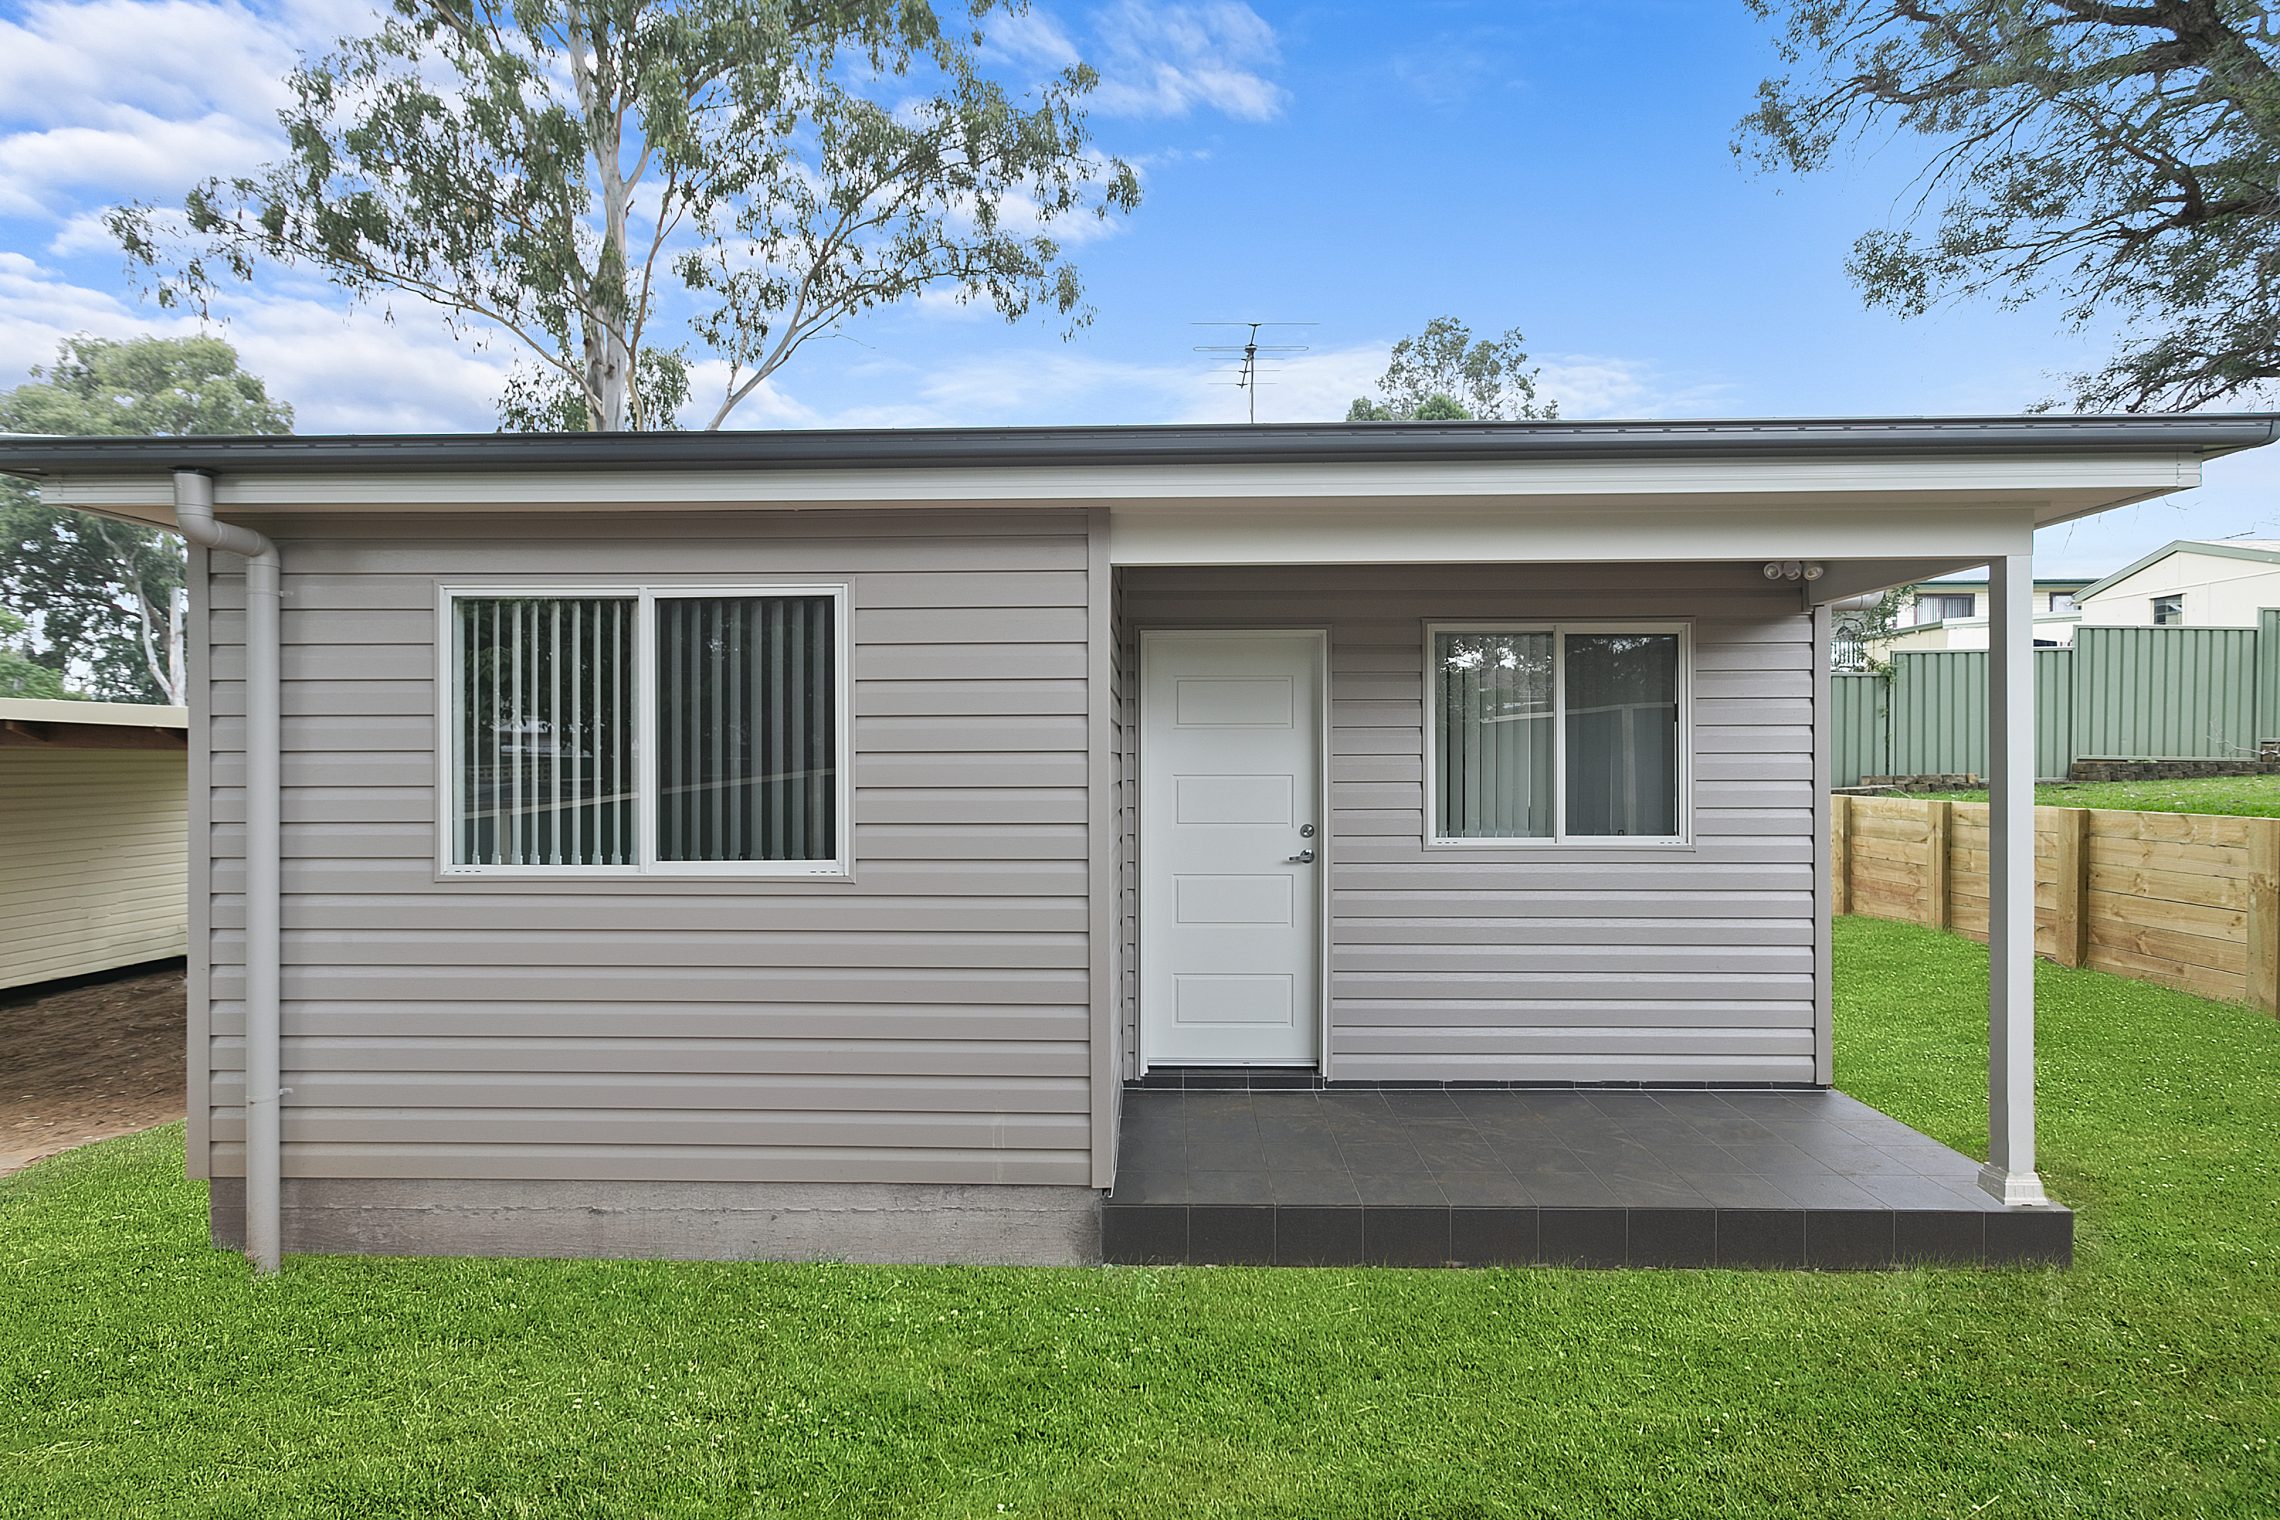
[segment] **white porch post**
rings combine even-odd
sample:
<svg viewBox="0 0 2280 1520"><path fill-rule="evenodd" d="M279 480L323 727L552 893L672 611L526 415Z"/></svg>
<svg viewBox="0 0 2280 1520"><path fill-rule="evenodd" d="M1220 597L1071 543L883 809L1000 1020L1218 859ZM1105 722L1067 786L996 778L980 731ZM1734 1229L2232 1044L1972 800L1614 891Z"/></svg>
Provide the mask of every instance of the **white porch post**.
<svg viewBox="0 0 2280 1520"><path fill-rule="evenodd" d="M2035 712L2031 553L1998 557L1989 563L1990 597L1988 699L1990 1034L1990 1158L1980 1175L1981 1187L2007 1204L2045 1204L2048 1200L2034 1166L2034 846Z"/></svg>

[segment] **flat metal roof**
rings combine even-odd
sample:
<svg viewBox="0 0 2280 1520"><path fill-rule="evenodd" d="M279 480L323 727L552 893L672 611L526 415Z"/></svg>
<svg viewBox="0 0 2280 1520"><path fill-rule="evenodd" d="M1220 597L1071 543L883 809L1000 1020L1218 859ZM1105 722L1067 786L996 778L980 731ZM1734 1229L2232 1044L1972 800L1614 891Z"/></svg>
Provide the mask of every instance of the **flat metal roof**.
<svg viewBox="0 0 2280 1520"><path fill-rule="evenodd" d="M187 730L188 712L186 707L70 699L64 700L16 698L0 698L0 722L59 723Z"/></svg>
<svg viewBox="0 0 2280 1520"><path fill-rule="evenodd" d="M2192 453L2207 459L2280 439L2280 412L2234 413L1748 420L1261 424L541 434L524 433L62 438L0 435L0 472L31 476L84 474L129 475L191 469L238 475L385 471L496 472L536 469L956 468L963 466L1322 463L1425 461L1513 461L1634 456L1798 457L1895 454Z"/></svg>

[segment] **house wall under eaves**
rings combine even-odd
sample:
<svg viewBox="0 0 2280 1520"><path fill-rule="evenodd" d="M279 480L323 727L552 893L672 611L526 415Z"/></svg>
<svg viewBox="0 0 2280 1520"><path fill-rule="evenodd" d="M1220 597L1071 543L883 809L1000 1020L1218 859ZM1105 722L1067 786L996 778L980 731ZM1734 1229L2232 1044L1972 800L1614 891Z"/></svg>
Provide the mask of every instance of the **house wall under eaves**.
<svg viewBox="0 0 2280 1520"><path fill-rule="evenodd" d="M1122 712L1136 709L1140 631L1152 628L1328 628L1330 810L1323 854L1329 873L1329 1076L1332 1081L1810 1083L1825 1069L1823 979L1818 970L1814 703L1821 649L1794 587L1768 583L1755 564L1135 568L1120 572ZM1425 624L1473 619L1489 622L1680 620L1692 625L1692 840L1683 846L1433 847L1424 836ZM1137 1063L1138 985L1127 977L1122 1008L1129 1062ZM1134 897L1126 897L1127 945L1137 943ZM1127 848L1137 851L1138 817L1126 812Z"/></svg>

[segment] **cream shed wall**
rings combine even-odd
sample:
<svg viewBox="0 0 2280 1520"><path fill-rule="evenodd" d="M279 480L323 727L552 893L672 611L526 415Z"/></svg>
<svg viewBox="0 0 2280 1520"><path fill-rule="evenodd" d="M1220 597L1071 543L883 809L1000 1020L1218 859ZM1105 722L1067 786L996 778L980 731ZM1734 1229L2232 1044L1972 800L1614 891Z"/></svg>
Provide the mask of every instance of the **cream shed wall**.
<svg viewBox="0 0 2280 1520"><path fill-rule="evenodd" d="M175 749L82 749L59 746L0 747L0 978L3 989L185 955L187 933L184 869L187 831L185 752Z"/></svg>
<svg viewBox="0 0 2280 1520"><path fill-rule="evenodd" d="M2152 626L2154 597L2182 594L2184 623L2190 626L2255 627L2261 609L2280 605L2280 563L2179 550L2114 583L2081 603L2082 620L2087 624L2106 626Z"/></svg>
<svg viewBox="0 0 2280 1520"><path fill-rule="evenodd" d="M1327 628L1329 635L1329 808L1323 857L1330 873L1328 1077L1334 1081L1810 1082L1827 1079L1818 914L1814 620L1795 587L1768 583L1756 564L1259 567L1124 570L1118 588L1124 681L1117 710L1134 715L1139 631L1152 628ZM1683 846L1431 847L1424 838L1424 625L1463 621L1685 621L1692 642L1692 842ZM1129 1062L1137 1063L1137 986L1127 975L1121 1008ZM1127 894L1125 944L1140 932ZM1137 818L1126 812L1127 851L1136 849Z"/></svg>
<svg viewBox="0 0 2280 1520"><path fill-rule="evenodd" d="M283 554L283 1045L286 1178L1095 1185L1088 896L1088 608L1096 576L1082 511L941 514L740 512L507 520L446 514L267 519ZM437 596L450 582L595 581L636 576L717 584L740 579L845 582L851 602L854 871L849 881L439 878L436 859ZM191 869L205 925L193 962L192 1167L229 1178L243 1170L243 592L235 558L198 555L196 705L212 720L193 762L210 787Z"/></svg>

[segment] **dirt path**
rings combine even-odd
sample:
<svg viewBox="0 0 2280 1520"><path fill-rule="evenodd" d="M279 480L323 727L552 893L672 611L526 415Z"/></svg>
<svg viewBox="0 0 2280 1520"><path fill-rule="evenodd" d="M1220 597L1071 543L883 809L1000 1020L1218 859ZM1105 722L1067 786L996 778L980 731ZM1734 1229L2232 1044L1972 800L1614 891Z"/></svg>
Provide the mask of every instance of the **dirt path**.
<svg viewBox="0 0 2280 1520"><path fill-rule="evenodd" d="M0 993L0 1175L77 1145L182 1118L185 1105L185 1005L183 972L172 969L74 987L40 996L31 988Z"/></svg>

